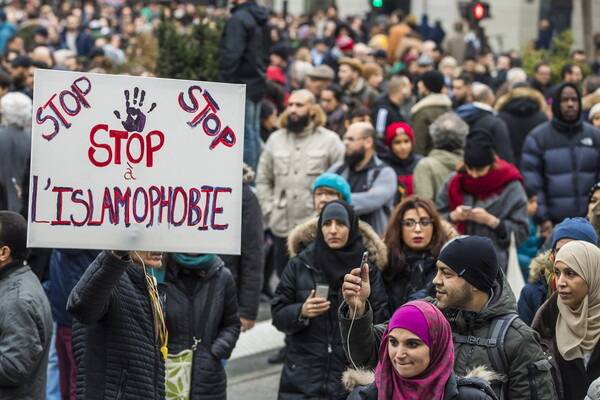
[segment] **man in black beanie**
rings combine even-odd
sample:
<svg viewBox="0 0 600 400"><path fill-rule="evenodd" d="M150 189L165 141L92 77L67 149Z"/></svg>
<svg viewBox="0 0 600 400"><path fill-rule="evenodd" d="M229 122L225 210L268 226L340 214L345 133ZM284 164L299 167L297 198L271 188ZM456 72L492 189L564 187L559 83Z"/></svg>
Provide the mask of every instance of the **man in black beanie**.
<svg viewBox="0 0 600 400"><path fill-rule="evenodd" d="M523 400L532 398L533 393L537 393L537 399L556 399L550 364L544 355L540 343L539 335L516 316L516 300L499 265L494 245L489 238L476 236L459 236L446 244L441 250L437 263L438 272L433 281L436 288L436 299L424 299L437 305L445 315L452 328L455 353L454 373L464 377L467 372L479 366L494 370L502 376L502 380L489 382L499 399ZM371 294L368 279L360 279L360 269L356 268L345 276L342 291L345 301L338 310L338 316L344 349L358 367L374 369L378 360L378 351L383 333L387 328L387 324L372 325L372 311L365 299ZM499 325L508 324L504 336L498 336ZM356 317L352 318L356 308ZM504 360L498 364L498 358Z"/></svg>
<svg viewBox="0 0 600 400"><path fill-rule="evenodd" d="M452 102L447 94L441 93L444 85L444 77L440 71L436 70L431 70L424 73L418 83L419 96L423 96L421 100L414 105L411 110L411 117L413 132L415 137L414 150L415 153L425 156L433 149L433 142L428 132L429 125L442 114L446 112L452 111Z"/></svg>

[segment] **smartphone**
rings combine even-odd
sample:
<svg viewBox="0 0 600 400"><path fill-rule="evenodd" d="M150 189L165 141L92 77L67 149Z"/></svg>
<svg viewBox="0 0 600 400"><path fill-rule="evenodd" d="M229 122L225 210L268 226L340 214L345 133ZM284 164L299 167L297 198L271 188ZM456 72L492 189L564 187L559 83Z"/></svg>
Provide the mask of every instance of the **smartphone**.
<svg viewBox="0 0 600 400"><path fill-rule="evenodd" d="M463 211L468 211L472 209L474 207L467 205L462 205L461 207Z"/></svg>
<svg viewBox="0 0 600 400"><path fill-rule="evenodd" d="M367 269L365 265L366 264L368 263L368 259L369 253L368 251L365 251L363 254L361 262L361 267L360 265L361 271L361 279L365 279L367 274Z"/></svg>
<svg viewBox="0 0 600 400"><path fill-rule="evenodd" d="M326 299L328 298L329 286L328 284L317 284L315 292L315 297L325 298Z"/></svg>

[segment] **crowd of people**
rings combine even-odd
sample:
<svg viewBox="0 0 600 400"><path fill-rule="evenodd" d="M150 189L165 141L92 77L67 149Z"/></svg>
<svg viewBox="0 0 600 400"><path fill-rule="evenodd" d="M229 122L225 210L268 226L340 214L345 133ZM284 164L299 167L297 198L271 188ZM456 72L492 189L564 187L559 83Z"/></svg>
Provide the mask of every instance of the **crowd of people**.
<svg viewBox="0 0 600 400"><path fill-rule="evenodd" d="M340 17L335 4L304 17L277 14L251 0L230 0L232 8L199 7L190 3L63 2L58 7L33 1L0 9L0 307L0 398L99 399L227 398L225 365L241 333L253 328L261 301L270 303L273 326L285 333L285 346L268 361L283 364L278 399L598 399L600 371L600 295L598 234L600 229L600 65L575 49L560 71L553 71L549 60L541 60L528 75L519 51L496 53L461 21L449 33L399 9L388 15ZM36 68L152 76L154 71L135 64L137 44L155 32L164 14L183 32L202 18L225 21L218 56L220 82L245 84L244 158L240 255L77 249L26 249L26 238L33 81ZM527 281L517 298L506 276L515 269Z"/></svg>

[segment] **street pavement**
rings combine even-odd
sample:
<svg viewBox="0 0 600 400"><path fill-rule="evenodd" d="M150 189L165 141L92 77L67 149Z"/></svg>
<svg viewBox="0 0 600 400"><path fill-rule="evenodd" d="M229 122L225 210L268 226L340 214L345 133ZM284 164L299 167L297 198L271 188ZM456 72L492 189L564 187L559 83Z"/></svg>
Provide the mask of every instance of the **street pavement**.
<svg viewBox="0 0 600 400"><path fill-rule="evenodd" d="M276 330L271 323L269 303L261 302L255 328L241 334L231 357L227 363L226 370L228 381L227 395L229 400L273 400L277 398L277 394L282 364L271 365L267 361L268 357L277 353L284 343L284 334Z"/></svg>

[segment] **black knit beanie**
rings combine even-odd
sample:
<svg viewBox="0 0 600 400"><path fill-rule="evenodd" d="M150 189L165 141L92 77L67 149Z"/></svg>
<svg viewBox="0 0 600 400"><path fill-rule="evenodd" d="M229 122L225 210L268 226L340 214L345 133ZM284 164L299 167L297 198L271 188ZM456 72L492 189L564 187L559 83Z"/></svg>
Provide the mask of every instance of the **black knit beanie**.
<svg viewBox="0 0 600 400"><path fill-rule="evenodd" d="M491 132L481 129L472 130L468 135L467 134L464 155L464 162L469 167L484 167L493 164L495 159L493 139Z"/></svg>
<svg viewBox="0 0 600 400"><path fill-rule="evenodd" d="M350 228L350 222L348 213L342 205L338 203L334 203L327 205L329 206L323 209L323 213L321 217L322 222L321 227L328 221L333 220L337 220L341 222L346 226Z"/></svg>
<svg viewBox="0 0 600 400"><path fill-rule="evenodd" d="M430 91L434 93L441 93L444 83L444 76L440 71L436 70L429 70L424 73L421 78L426 88Z"/></svg>
<svg viewBox="0 0 600 400"><path fill-rule="evenodd" d="M498 273L499 268L497 255L492 240L486 237L474 236L459 236L446 244L441 250L438 260L445 264L453 270L461 277L480 290L488 293L492 287Z"/></svg>

